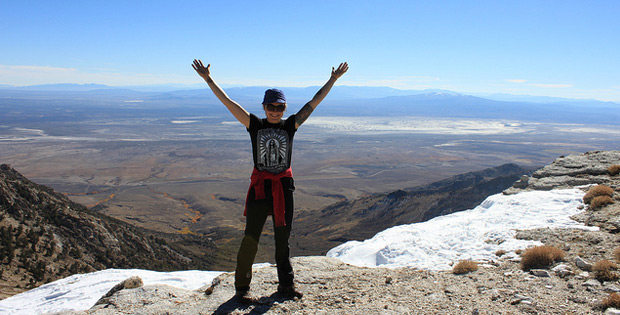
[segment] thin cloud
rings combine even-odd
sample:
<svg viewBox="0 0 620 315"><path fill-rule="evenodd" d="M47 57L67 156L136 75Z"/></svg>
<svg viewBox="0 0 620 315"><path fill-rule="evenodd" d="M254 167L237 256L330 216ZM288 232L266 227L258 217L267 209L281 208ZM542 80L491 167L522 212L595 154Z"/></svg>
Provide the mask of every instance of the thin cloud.
<svg viewBox="0 0 620 315"><path fill-rule="evenodd" d="M512 83L521 84L527 83L528 86L543 88L571 88L575 86L572 84L568 84L548 83L529 83L529 81L524 79L507 79L504 81Z"/></svg>
<svg viewBox="0 0 620 315"><path fill-rule="evenodd" d="M0 73L13 73L26 71L29 72L42 72L49 73L60 72L64 73L71 72L77 72L77 69L73 68L64 68L44 66L25 66L21 65L15 66L0 65Z"/></svg>
<svg viewBox="0 0 620 315"><path fill-rule="evenodd" d="M347 82L352 85L371 86L388 86L396 88L405 88L405 89L425 87L426 88L430 87L430 85L424 85L424 83L437 82L441 80L437 77L423 76L407 76L405 77L400 77L392 79L363 80L357 80L349 78Z"/></svg>
<svg viewBox="0 0 620 315"><path fill-rule="evenodd" d="M570 88L575 86L571 84L547 84L537 83L535 84L531 84L534 86L544 88Z"/></svg>
<svg viewBox="0 0 620 315"><path fill-rule="evenodd" d="M505 79L504 81L511 83L520 84L527 86L541 88L571 88L575 86L573 84L553 83L530 83L529 80L521 79Z"/></svg>
<svg viewBox="0 0 620 315"><path fill-rule="evenodd" d="M195 83L187 77L171 74L161 74L121 73L111 69L100 69L93 71L84 71L73 68L66 68L45 66L27 65L0 65L0 84L5 84L18 86L27 85L65 83L90 83L95 82L114 86L123 85L138 85L180 83Z"/></svg>

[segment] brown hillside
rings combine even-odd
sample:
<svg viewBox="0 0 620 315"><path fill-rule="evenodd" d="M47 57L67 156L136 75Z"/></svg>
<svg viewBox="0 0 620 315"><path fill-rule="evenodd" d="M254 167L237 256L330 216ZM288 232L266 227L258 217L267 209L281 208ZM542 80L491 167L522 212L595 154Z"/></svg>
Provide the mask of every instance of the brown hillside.
<svg viewBox="0 0 620 315"><path fill-rule="evenodd" d="M0 299L57 279L74 274L110 268L139 268L157 270L212 269L216 252L213 243L206 238L190 235L171 235L149 231L89 210L84 206L73 202L63 195L55 192L50 188L31 182L9 166L5 164L0 166L0 267ZM192 251L192 248L201 248L205 251Z"/></svg>

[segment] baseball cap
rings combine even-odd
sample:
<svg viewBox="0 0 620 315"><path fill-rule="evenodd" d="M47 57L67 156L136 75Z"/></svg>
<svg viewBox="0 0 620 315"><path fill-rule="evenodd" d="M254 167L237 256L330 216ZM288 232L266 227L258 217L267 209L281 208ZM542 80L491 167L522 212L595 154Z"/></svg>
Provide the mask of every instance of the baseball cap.
<svg viewBox="0 0 620 315"><path fill-rule="evenodd" d="M286 99L283 92L281 90L277 89L269 89L265 91L265 94L264 99L262 104L281 103L286 103Z"/></svg>

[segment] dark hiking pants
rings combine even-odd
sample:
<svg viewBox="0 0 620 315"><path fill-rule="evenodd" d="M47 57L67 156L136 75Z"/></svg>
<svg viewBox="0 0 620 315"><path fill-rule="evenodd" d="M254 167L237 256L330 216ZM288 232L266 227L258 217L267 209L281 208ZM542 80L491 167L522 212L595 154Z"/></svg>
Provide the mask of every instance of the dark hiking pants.
<svg viewBox="0 0 620 315"><path fill-rule="evenodd" d="M265 180L265 187L266 199L260 200L254 200L255 196L254 189L251 189L247 201L247 212L245 233L240 246L237 257L237 264L235 276L235 287L237 291L245 291L249 290L252 274L252 268L258 248L259 240L265 223L267 218L273 211L273 198L271 192L271 180ZM292 224L294 204L293 201L294 182L292 178L282 178L281 181L283 186L286 210L285 211L286 226L276 227L274 218L275 256L279 282L281 286L288 287L293 285L294 274L289 257L289 238Z"/></svg>

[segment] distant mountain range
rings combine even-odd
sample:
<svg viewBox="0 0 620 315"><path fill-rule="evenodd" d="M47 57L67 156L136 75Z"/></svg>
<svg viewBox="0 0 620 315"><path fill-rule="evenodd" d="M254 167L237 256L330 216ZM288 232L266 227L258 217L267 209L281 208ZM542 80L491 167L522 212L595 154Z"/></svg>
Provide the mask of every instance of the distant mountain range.
<svg viewBox="0 0 620 315"><path fill-rule="evenodd" d="M613 124L620 124L620 103L587 100L495 94L484 97L473 96L444 90L402 90L386 87L335 86L319 110L317 115L354 116L421 116L459 118L499 119L541 122ZM88 107L88 113L92 113L94 107L102 110L131 108L133 114L140 115L140 110L147 111L151 114L157 110L164 110L168 116L176 110L184 115L225 114L226 110L204 84L196 86L184 86L186 89L176 89L172 86L142 87L113 87L95 84L78 85L74 84L47 85L20 87L0 86L0 111L10 112L18 108L29 107L36 113L36 107L44 109L46 118L50 119L49 104L61 104L65 107L71 107L73 111ZM269 87L259 86L231 87L225 89L228 95L252 112L260 111L263 93ZM297 110L315 94L320 87L283 87L292 111ZM4 114L0 114L1 121Z"/></svg>
<svg viewBox="0 0 620 315"><path fill-rule="evenodd" d="M394 96L404 96L433 93L455 95L472 95L487 99L499 101L543 103L567 102L590 103L614 103L590 99L578 99L544 96L518 95L503 93L461 93L447 90L437 89L414 90L410 89L399 89L382 86L341 86L334 87L330 93L330 99L355 99L378 98ZM111 86L93 83L87 84L80 84L65 83L61 84L51 84L23 86L0 85L0 90L41 91L74 92L78 91L111 90L119 90L124 91L131 90L140 92L183 94L190 90L200 90L207 89L206 85L202 83L187 85L179 84L132 86ZM272 88L271 86L230 86L222 85L227 93L247 97L254 97L261 96L265 89ZM294 99L312 97L320 86L311 86L309 87L278 87L286 92L287 97Z"/></svg>

